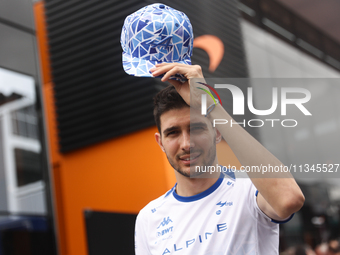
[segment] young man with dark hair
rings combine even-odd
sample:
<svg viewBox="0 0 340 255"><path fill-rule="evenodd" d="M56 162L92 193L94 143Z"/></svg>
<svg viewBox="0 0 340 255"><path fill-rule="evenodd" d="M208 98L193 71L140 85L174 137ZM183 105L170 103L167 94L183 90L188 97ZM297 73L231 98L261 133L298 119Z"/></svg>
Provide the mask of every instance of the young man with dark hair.
<svg viewBox="0 0 340 255"><path fill-rule="evenodd" d="M155 107L154 114L159 133L155 133L156 140L162 150L166 155L170 164L174 168L177 182L175 186L164 195L151 202L141 210L137 218L135 239L137 255L146 254L234 254L238 255L247 254L255 254L266 255L278 254L279 229L277 223L286 222L290 217L303 206L304 196L291 174L286 172L261 174L260 178L256 173L248 173L249 178L237 178L229 173L196 171L196 167L219 166L216 154L216 144L220 142L223 136L243 166L258 166L263 165L282 166L281 162L259 143L241 127L237 125L230 127L226 125L219 125L216 130L212 124L212 119L232 119L219 103L212 110L205 118L200 112L202 90L196 89L197 85L190 78L204 78L200 67L176 63L170 64L163 63L150 70L154 76L164 75L161 81L168 81L173 85L159 92L155 99ZM168 78L176 74L180 74L187 78L188 82L182 83ZM212 105L214 101L208 99L207 105Z"/></svg>

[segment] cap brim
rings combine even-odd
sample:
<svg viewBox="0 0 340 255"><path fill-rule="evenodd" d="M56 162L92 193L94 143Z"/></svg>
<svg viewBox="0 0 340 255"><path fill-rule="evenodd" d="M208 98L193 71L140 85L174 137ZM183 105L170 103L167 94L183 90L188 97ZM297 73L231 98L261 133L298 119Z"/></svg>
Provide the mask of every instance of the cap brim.
<svg viewBox="0 0 340 255"><path fill-rule="evenodd" d="M135 58L131 57L128 53L123 52L122 57L123 68L126 73L133 76L142 77L155 77L151 74L150 69L154 67L155 67L156 64L163 63L165 63L161 61L155 61L147 60L139 58ZM179 63L184 64L191 65L191 60L189 57L188 59L181 61L175 61L170 63ZM171 77L174 79L183 80L183 77L185 80L185 77L184 77L180 75L177 77ZM159 76L155 78L160 78L163 76Z"/></svg>

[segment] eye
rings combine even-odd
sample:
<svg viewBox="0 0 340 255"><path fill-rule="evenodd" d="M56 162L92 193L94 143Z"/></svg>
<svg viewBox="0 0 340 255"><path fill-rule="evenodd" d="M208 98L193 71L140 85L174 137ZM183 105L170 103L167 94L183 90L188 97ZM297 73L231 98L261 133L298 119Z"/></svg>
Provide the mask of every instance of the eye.
<svg viewBox="0 0 340 255"><path fill-rule="evenodd" d="M192 127L191 129L190 127L190 132L200 132L204 130L204 128L202 127Z"/></svg>
<svg viewBox="0 0 340 255"><path fill-rule="evenodd" d="M176 131L172 131L168 133L168 135L175 134L179 133Z"/></svg>

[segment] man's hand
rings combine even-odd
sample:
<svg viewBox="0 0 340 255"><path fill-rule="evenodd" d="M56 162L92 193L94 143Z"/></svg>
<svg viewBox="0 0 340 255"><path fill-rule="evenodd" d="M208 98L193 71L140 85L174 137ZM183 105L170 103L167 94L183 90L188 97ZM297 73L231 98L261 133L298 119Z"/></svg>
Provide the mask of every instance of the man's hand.
<svg viewBox="0 0 340 255"><path fill-rule="evenodd" d="M158 76L164 74L163 78L161 79L163 82L168 81L174 86L185 102L189 105L194 108L201 108L201 94L205 92L195 87L200 87L208 89L202 85L198 83L192 84L191 79L195 78L202 79L199 81L205 83L201 68L199 65L190 65L174 63L162 63L160 64L156 64L155 68L150 69L153 76ZM175 80L168 79L176 74L181 74L186 77L187 81L183 83Z"/></svg>

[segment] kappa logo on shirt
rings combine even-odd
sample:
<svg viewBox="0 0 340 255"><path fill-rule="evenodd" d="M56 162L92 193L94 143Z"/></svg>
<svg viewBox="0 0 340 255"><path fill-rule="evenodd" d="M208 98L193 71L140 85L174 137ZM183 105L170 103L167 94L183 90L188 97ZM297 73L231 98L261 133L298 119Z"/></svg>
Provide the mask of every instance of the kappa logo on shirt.
<svg viewBox="0 0 340 255"><path fill-rule="evenodd" d="M168 217L163 219L163 220L159 225L157 228L158 229L162 226L163 227L167 225L171 222L174 222L170 219L169 215Z"/></svg>

